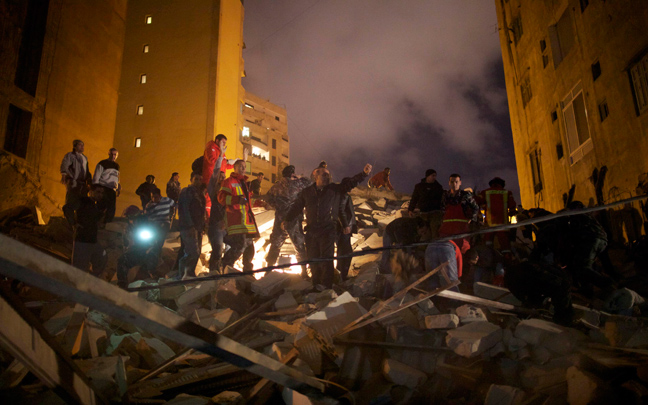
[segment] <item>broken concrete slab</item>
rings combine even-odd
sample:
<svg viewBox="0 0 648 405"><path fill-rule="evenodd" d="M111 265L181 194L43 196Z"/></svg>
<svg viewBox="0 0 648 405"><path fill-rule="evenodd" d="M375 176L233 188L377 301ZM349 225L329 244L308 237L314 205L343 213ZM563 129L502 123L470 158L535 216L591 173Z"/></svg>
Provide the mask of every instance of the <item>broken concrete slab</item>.
<svg viewBox="0 0 648 405"><path fill-rule="evenodd" d="M446 339L446 343L455 353L468 358L477 356L492 347L502 339L502 329L498 326L486 321L484 322L472 322L456 329L449 330Z"/></svg>
<svg viewBox="0 0 648 405"><path fill-rule="evenodd" d="M175 299L176 304L179 308L185 306L194 302L201 299L210 294L216 289L217 285L216 281L211 280L209 281L201 282L180 295Z"/></svg>
<svg viewBox="0 0 648 405"><path fill-rule="evenodd" d="M524 391L516 387L492 384L489 389L485 400L484 405L518 405L522 404L526 395Z"/></svg>
<svg viewBox="0 0 648 405"><path fill-rule="evenodd" d="M410 388L415 388L423 384L427 379L427 375L424 373L407 365L392 359L384 359L382 368L383 376L388 380L396 384L406 386Z"/></svg>
<svg viewBox="0 0 648 405"><path fill-rule="evenodd" d="M458 327L460 321L458 316L453 314L444 314L440 315L431 315L425 317L425 325L427 329L450 329Z"/></svg>
<svg viewBox="0 0 648 405"><path fill-rule="evenodd" d="M473 291L476 296L490 300L500 302L506 303L517 306L521 306L522 304L508 289L481 282L477 282L473 284Z"/></svg>
<svg viewBox="0 0 648 405"><path fill-rule="evenodd" d="M551 322L539 319L530 319L519 322L515 330L515 337L521 339L534 346L542 345L553 352L561 354L566 354L570 353L576 349L577 340L584 337L579 335L577 331L557 325Z"/></svg>
<svg viewBox="0 0 648 405"><path fill-rule="evenodd" d="M603 381L592 374L582 370L574 366L570 366L566 371L566 375L568 390L567 400L570 405L586 405L591 403L596 396L596 391L603 385Z"/></svg>
<svg viewBox="0 0 648 405"><path fill-rule="evenodd" d="M456 314L459 318L462 324L465 324L477 321L487 321L486 315L481 308L476 307L472 305L467 304L456 308Z"/></svg>
<svg viewBox="0 0 648 405"><path fill-rule="evenodd" d="M224 391L216 395L211 398L211 403L218 405L239 405L245 403L244 397L240 393L232 391Z"/></svg>
<svg viewBox="0 0 648 405"><path fill-rule="evenodd" d="M272 296L280 292L284 287L290 283L291 279L287 273L277 272L268 272L265 276L252 283L251 290L256 294L266 297Z"/></svg>
<svg viewBox="0 0 648 405"><path fill-rule="evenodd" d="M275 302L275 309L278 311L297 308L299 304L298 303L291 292L286 292L280 296Z"/></svg>

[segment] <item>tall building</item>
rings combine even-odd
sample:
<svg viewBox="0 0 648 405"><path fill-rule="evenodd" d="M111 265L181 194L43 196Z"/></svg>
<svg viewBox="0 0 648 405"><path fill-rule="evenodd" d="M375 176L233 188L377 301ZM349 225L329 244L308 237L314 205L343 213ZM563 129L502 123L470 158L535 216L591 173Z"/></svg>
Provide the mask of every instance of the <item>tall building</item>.
<svg viewBox="0 0 648 405"><path fill-rule="evenodd" d="M286 110L249 92L246 92L242 111L241 138L242 142L249 146L250 154L250 173L256 175L260 172L264 173L264 180L262 184L261 192L265 193L281 176L282 169L289 164L289 140L287 132L287 119Z"/></svg>
<svg viewBox="0 0 648 405"><path fill-rule="evenodd" d="M554 211L563 208L563 197L574 186L574 199L593 205L615 201L635 195L638 177L648 170L648 2L632 0L607 1L601 0L569 0L547 1L495 0L522 201L525 207L541 207Z"/></svg>
<svg viewBox="0 0 648 405"><path fill-rule="evenodd" d="M109 148L112 147L125 31L126 1L95 0L90 1L34 0L0 0L0 80L0 176L2 183L0 190L0 211L23 204L39 206L46 217L52 214L60 214L59 210L65 199L65 187L61 184L60 166L64 154L72 150L72 142L76 139L83 139L92 172L99 160L107 158Z"/></svg>
<svg viewBox="0 0 648 405"><path fill-rule="evenodd" d="M149 173L156 176L156 183L164 192L166 183L173 172L180 172L182 186L189 184L192 162L203 153L206 143L220 133L228 137L227 158L243 157L239 126L244 94L240 83L243 72L242 46L244 8L241 0L195 0L189 1L130 0L128 9L124 54L115 132L115 146L120 152L122 196L118 198L118 212L129 204L140 205L135 191Z"/></svg>

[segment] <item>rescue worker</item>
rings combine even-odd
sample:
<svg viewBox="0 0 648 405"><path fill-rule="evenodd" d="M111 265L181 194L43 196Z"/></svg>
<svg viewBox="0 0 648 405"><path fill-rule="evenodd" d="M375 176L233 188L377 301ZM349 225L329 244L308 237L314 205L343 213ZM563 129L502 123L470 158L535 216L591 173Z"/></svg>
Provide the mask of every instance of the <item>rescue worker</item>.
<svg viewBox="0 0 648 405"><path fill-rule="evenodd" d="M472 193L465 190L461 190L461 175L454 173L449 176L449 190L443 194L441 206L444 213L441 226L439 230L439 236L448 236L470 232L471 227L471 223L478 226L481 222L482 218L479 207ZM460 238L454 241L461 248L462 255L470 248L470 244L467 238Z"/></svg>
<svg viewBox="0 0 648 405"><path fill-rule="evenodd" d="M315 183L302 191L283 222L285 229L305 211L307 224L306 233L306 247L309 260L319 258L332 258L324 262L318 262L311 265L312 279L314 288L332 288L334 273L334 266L332 261L335 251L335 243L337 235L336 229L342 197L367 177L373 167L368 163L362 172L350 178L345 178L339 183L331 183L331 175L328 169L320 167L314 171Z"/></svg>
<svg viewBox="0 0 648 405"><path fill-rule="evenodd" d="M442 185L437 180L437 172L433 169L428 169L425 173L425 177L415 187L409 204L408 211L409 216L420 215L430 223L430 229L433 238L437 238L443 215L443 211L440 207L444 192Z"/></svg>
<svg viewBox="0 0 648 405"><path fill-rule="evenodd" d="M516 203L511 192L504 189L505 185L505 181L498 177L494 177L489 183L490 188L484 190L479 194L478 201L481 207L485 210L487 226L497 226L509 224L509 216L516 215ZM484 235L484 240L486 244L493 244L493 240L497 238L500 252L510 260L511 254L511 244L508 230L488 233Z"/></svg>
<svg viewBox="0 0 648 405"><path fill-rule="evenodd" d="M275 264L279 256L282 247L285 242L286 238L290 238L292 244L297 252L297 260L301 262L307 260L304 232L302 226L303 215L299 216L289 223L285 227L281 227L290 209L302 190L312 184L311 180L296 175L294 165L288 165L282 171L282 178L272 186L268 193L267 201L275 210L275 219L272 232L270 236L270 247L266 259L267 265L271 266ZM306 266L302 266L302 278L308 278Z"/></svg>
<svg viewBox="0 0 648 405"><path fill-rule="evenodd" d="M394 189L390 182L389 176L390 174L390 168L386 167L384 170L378 173L371 178L368 182L368 188L379 188L384 187L389 190L393 191Z"/></svg>
<svg viewBox="0 0 648 405"><path fill-rule="evenodd" d="M223 155L223 158L221 162L221 172L225 173L227 169L232 169L236 159L227 159L225 156L223 151L227 143L227 137L223 134L218 134L213 141L209 141L206 145L202 162L202 175L203 183L206 187L214 171L214 167L219 156ZM208 216L210 215L211 207L211 200L207 199L206 202L206 211ZM243 148L243 160L247 162L248 152L247 148Z"/></svg>
<svg viewBox="0 0 648 405"><path fill-rule="evenodd" d="M248 271L253 270L252 260L254 255L254 250L248 248L253 242L254 238L260 237L252 210L249 191L247 187L247 176L245 176L246 164L245 160L237 160L234 165L234 169L229 178L223 181L218 196L218 202L224 206L226 211L225 219L225 223L227 234L225 241L230 247L223 257L223 266L232 266L243 253L243 270Z"/></svg>

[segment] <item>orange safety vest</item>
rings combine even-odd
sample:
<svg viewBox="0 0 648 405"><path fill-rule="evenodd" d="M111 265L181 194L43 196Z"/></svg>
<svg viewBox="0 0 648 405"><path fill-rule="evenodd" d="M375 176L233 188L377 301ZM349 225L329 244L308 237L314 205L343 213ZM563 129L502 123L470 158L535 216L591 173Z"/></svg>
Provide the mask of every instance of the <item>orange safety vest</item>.
<svg viewBox="0 0 648 405"><path fill-rule="evenodd" d="M466 218L461 203L456 205L446 205L445 213L444 215L442 224L439 231L439 236L448 236L457 234L466 233L469 231L469 224L470 220Z"/></svg>
<svg viewBox="0 0 648 405"><path fill-rule="evenodd" d="M488 189L483 192L485 196L486 204L486 220L489 226L492 226L508 224L508 195L509 191L507 190Z"/></svg>

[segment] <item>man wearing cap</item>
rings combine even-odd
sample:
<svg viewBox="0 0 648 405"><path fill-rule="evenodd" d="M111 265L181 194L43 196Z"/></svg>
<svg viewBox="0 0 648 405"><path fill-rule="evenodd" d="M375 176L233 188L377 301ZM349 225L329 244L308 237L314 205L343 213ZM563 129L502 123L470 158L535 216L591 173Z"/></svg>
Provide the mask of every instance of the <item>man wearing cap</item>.
<svg viewBox="0 0 648 405"><path fill-rule="evenodd" d="M505 185L505 181L497 176L489 181L490 188L484 190L479 194L478 201L479 205L485 210L486 216L486 224L489 226L496 226L509 224L509 216L516 214L516 203L511 192L504 189ZM503 254L510 253L510 240L508 231L500 231L485 234L484 237L485 244L492 244L494 239L497 238L500 250Z"/></svg>
<svg viewBox="0 0 648 405"><path fill-rule="evenodd" d="M305 238L302 226L303 215L289 222L284 230L281 226L288 212L302 190L309 186L312 182L309 179L295 175L295 168L292 164L283 169L282 174L282 178L272 186L268 193L267 201L275 210L275 220L272 232L270 238L271 245L266 260L268 266L274 265L278 259L282 246L288 237L297 251L297 261L303 261L307 259L306 255ZM307 277L306 266L302 266L302 277Z"/></svg>
<svg viewBox="0 0 648 405"><path fill-rule="evenodd" d="M419 214L430 223L430 229L433 238L437 237L443 214L441 207L441 202L444 191L442 185L436 180L437 174L434 169L428 169L425 173L425 177L415 187L409 204L408 211L410 216Z"/></svg>

